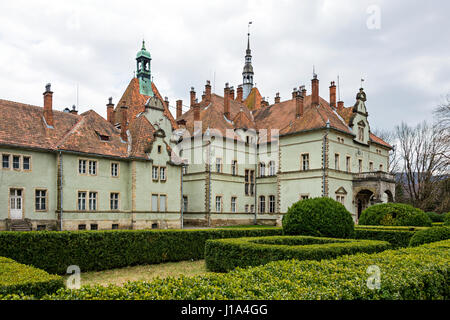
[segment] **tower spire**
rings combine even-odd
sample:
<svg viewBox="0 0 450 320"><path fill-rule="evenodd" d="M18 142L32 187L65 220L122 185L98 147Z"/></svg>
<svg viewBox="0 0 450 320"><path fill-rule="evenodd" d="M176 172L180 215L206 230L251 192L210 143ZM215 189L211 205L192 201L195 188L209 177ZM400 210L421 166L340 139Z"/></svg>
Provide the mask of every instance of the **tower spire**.
<svg viewBox="0 0 450 320"><path fill-rule="evenodd" d="M153 92L151 82L152 82L151 67L151 57L150 53L146 50L145 45L145 40L142 41L142 46L141 50L137 54L136 58L137 64L137 69L136 76L139 80L140 92L141 94L149 96L153 96Z"/></svg>
<svg viewBox="0 0 450 320"><path fill-rule="evenodd" d="M253 87L253 78L254 74L252 64L252 59L250 45L250 25L253 23L249 21L248 26L248 31L247 35L248 37L247 48L245 58L245 63L242 75L243 75L243 99L245 100L250 93Z"/></svg>

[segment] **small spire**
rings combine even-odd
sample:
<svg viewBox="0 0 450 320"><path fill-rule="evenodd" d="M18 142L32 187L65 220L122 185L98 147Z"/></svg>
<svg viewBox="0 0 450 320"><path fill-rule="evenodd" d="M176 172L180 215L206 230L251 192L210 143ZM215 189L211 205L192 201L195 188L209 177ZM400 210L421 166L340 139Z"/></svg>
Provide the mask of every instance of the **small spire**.
<svg viewBox="0 0 450 320"><path fill-rule="evenodd" d="M146 50L145 45L145 41L143 38L142 45L142 49L140 50Z"/></svg>

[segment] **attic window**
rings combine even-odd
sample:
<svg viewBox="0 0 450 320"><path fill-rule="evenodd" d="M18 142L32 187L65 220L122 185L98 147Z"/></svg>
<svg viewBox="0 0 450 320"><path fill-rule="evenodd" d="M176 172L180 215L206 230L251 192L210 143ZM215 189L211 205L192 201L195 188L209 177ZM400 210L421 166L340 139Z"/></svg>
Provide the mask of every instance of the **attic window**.
<svg viewBox="0 0 450 320"><path fill-rule="evenodd" d="M109 141L110 139L110 137L106 135L99 135L100 139L100 140L105 141Z"/></svg>
<svg viewBox="0 0 450 320"><path fill-rule="evenodd" d="M161 154L162 150L162 149L161 145L158 145L158 153Z"/></svg>

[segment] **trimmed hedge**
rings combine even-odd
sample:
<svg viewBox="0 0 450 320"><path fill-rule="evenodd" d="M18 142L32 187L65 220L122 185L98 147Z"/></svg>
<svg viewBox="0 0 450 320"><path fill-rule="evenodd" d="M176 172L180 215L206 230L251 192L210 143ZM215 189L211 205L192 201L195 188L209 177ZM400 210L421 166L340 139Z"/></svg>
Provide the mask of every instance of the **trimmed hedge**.
<svg viewBox="0 0 450 320"><path fill-rule="evenodd" d="M445 226L443 227L437 227L419 231L414 234L410 240L409 246L416 246L421 245L427 243L436 242L438 241L450 239L450 228Z"/></svg>
<svg viewBox="0 0 450 320"><path fill-rule="evenodd" d="M0 232L0 255L11 258L21 263L31 265L51 273L65 274L68 266L73 265L79 266L82 272L103 270L143 264L154 264L166 262L204 259L205 243L207 239L280 235L283 231L279 228L243 228L241 229L154 230L119 230L97 231L64 231L60 232L52 231L30 232Z"/></svg>
<svg viewBox="0 0 450 320"><path fill-rule="evenodd" d="M440 214L433 212L426 212L427 216L431 219L432 222L444 222L444 214Z"/></svg>
<svg viewBox="0 0 450 320"><path fill-rule="evenodd" d="M356 239L377 240L386 241L390 243L393 248L398 248L405 247L409 246L410 240L417 231L413 228L408 229L408 228L403 229L389 228L391 229L375 228L364 228L356 227L354 237Z"/></svg>
<svg viewBox="0 0 450 320"><path fill-rule="evenodd" d="M444 216L444 220L443 218L444 222L444 225L449 226L450 226L450 212L446 213Z"/></svg>
<svg viewBox="0 0 450 320"><path fill-rule="evenodd" d="M301 261L295 260L272 262L263 266L244 269L237 269L225 274L213 274L201 276L159 279L149 282L132 282L121 287L112 285L108 287L99 286L83 287L79 290L60 290L57 294L44 297L46 299L90 299L171 300L210 300L214 299L223 300L227 299L240 300L273 300L277 299L308 300L361 300L384 299L388 300L435 299L448 300L450 296L449 276L450 256L450 239L417 247L386 251L374 254L361 253L329 260L318 261L310 260ZM370 265L379 266L381 273L381 289L368 289L367 284L369 276L367 270Z"/></svg>
<svg viewBox="0 0 450 320"><path fill-rule="evenodd" d="M422 210L407 204L397 203L384 203L382 204L377 204L369 207L363 211L359 219L359 225L405 226L424 226L431 227L431 220Z"/></svg>
<svg viewBox="0 0 450 320"><path fill-rule="evenodd" d="M383 251L389 248L390 244L384 241L339 239L333 238L324 238L305 236L274 236L272 237L262 237L230 239L208 240L205 247L205 259L207 270L215 272L227 272L237 267L258 266L272 261L293 259L302 260L318 260L334 258L338 256L360 252L370 253Z"/></svg>
<svg viewBox="0 0 450 320"><path fill-rule="evenodd" d="M64 287L63 280L61 277L55 275L51 275L44 271L36 268L18 263L11 259L3 257L0 257L0 295L17 294L28 295L32 295L36 297L40 297L46 294L51 294Z"/></svg>
<svg viewBox="0 0 450 320"><path fill-rule="evenodd" d="M329 237L344 238L349 237L353 234L354 228L354 223L351 215L347 210L344 205L330 198L323 197L321 198L314 198L298 201L292 205L282 219L283 233L287 235L304 235L324 237Z"/></svg>

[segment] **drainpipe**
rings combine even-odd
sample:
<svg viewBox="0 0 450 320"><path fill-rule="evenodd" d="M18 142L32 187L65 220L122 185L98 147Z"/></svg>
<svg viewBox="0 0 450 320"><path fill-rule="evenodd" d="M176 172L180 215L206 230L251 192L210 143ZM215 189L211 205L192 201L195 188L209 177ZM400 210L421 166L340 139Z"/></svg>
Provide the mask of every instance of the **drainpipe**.
<svg viewBox="0 0 450 320"><path fill-rule="evenodd" d="M327 157L326 148L327 138L329 131L330 125L329 120L327 120L326 127L326 132L323 139L323 175L322 180L323 186L322 197L325 197L326 191L325 193L326 181L326 155Z"/></svg>
<svg viewBox="0 0 450 320"><path fill-rule="evenodd" d="M181 218L180 216L181 222L181 229L184 229L184 204L183 187L183 171L185 166L186 165L182 164L181 179Z"/></svg>
<svg viewBox="0 0 450 320"><path fill-rule="evenodd" d="M257 149L257 145L255 148L255 164L254 183L254 198L255 207L254 205L255 210L254 219L254 225L258 224L257 223L258 202L257 199L257 179L256 179L258 172L258 165L257 156L258 154Z"/></svg>
<svg viewBox="0 0 450 320"><path fill-rule="evenodd" d="M62 174L63 176L63 170L62 153L63 152L59 151L59 155L60 167L59 165L60 175L59 190L60 196L59 194L60 202L60 231L64 230L63 229L63 198L62 185L63 179Z"/></svg>
<svg viewBox="0 0 450 320"><path fill-rule="evenodd" d="M209 157L208 162L208 166L209 174L208 172L209 178L209 182L208 207L208 227L212 226L211 225L211 140L209 140L208 143L208 151Z"/></svg>

